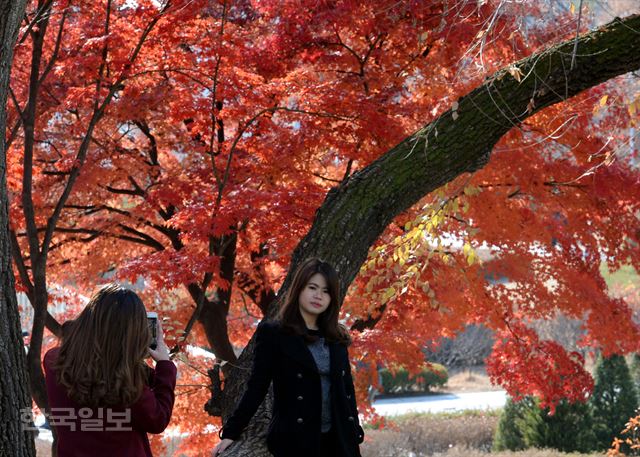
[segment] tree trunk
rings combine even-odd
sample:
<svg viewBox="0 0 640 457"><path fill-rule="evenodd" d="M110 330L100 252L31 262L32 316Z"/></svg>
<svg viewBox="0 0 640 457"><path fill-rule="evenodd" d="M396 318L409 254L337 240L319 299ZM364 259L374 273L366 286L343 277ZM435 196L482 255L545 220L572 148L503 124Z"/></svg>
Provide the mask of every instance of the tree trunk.
<svg viewBox="0 0 640 457"><path fill-rule="evenodd" d="M325 200L317 212L312 227L294 251L289 272L278 295L283 298L292 278L291 272L307 257L318 256L333 264L342 279L342 297L365 261L370 247L394 218L426 195L464 173L476 171L487 163L492 149L501 137L528 117L543 109L617 76L640 68L640 15L634 15L621 20L617 19L598 30L582 36L579 40L574 69L570 71L574 40L570 40L515 63L510 67L512 73L505 69L496 73L481 86L458 100L458 109L448 111L406 139L365 168L351 176L347 181L329 191ZM233 368L225 365L225 388L221 402L223 420L232 412L246 384L253 355L254 343L253 337ZM265 435L270 413L270 402L265 402L244 435L252 437L250 442L235 444L229 456L269 456L262 443L258 444L255 438ZM273 315L280 303L281 298L272 304L267 315ZM519 82L512 74L515 66L523 77Z"/></svg>
<svg viewBox="0 0 640 457"><path fill-rule="evenodd" d="M8 196L6 174L6 152L5 148L6 114L5 110L7 98L10 72L13 55L13 48L16 41L19 25L24 15L26 0L0 0L0 189L0 457L35 457L35 449L33 432L25 431L21 420L21 409L31 414L31 401L19 315L14 282L8 221ZM31 425L27 421L24 425Z"/></svg>

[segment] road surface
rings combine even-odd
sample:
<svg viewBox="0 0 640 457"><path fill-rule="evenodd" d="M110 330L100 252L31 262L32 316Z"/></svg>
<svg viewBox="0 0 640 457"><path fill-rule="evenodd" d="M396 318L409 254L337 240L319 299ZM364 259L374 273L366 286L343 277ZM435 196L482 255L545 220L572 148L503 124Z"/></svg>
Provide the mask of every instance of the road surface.
<svg viewBox="0 0 640 457"><path fill-rule="evenodd" d="M377 413L383 416L391 416L403 414L411 412L453 412L465 410L475 410L498 409L505 405L507 396L505 391L490 391L486 392L474 392L450 394L438 394L413 397L379 399L374 401L373 406Z"/></svg>

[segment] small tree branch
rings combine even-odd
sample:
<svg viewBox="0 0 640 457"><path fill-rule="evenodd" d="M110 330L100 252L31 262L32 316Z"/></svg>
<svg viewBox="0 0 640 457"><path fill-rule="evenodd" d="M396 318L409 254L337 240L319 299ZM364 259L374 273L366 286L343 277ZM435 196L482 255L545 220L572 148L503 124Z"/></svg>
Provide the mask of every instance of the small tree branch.
<svg viewBox="0 0 640 457"><path fill-rule="evenodd" d="M30 277L29 276L25 260L22 254L17 236L14 230L11 229L9 233L10 233L12 253L13 258L15 263L22 283L27 289L27 293L32 296L34 293L34 287Z"/></svg>
<svg viewBox="0 0 640 457"><path fill-rule="evenodd" d="M578 16L576 28L576 33L572 55L570 70L572 70L575 68L575 64L578 46L580 31L581 20L582 12L583 0L581 0L578 9Z"/></svg>
<svg viewBox="0 0 640 457"><path fill-rule="evenodd" d="M139 187L135 187L134 189L130 189L118 188L107 185L108 186L103 186L106 190L112 193L119 194L137 196L143 197L145 196L145 192L140 189Z"/></svg>
<svg viewBox="0 0 640 457"><path fill-rule="evenodd" d="M147 138L149 140L151 148L149 154L149 160L148 165L155 166L159 165L158 160L158 151L156 137L152 134L148 125L145 121L134 121L134 123Z"/></svg>

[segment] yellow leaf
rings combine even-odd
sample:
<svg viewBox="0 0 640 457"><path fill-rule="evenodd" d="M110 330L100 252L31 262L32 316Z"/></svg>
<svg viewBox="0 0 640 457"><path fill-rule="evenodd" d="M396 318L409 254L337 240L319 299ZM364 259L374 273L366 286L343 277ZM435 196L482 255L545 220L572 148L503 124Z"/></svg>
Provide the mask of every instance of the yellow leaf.
<svg viewBox="0 0 640 457"><path fill-rule="evenodd" d="M575 12L576 8L574 3L572 1L570 4L570 10L571 14L575 14Z"/></svg>
<svg viewBox="0 0 640 457"><path fill-rule="evenodd" d="M604 95L600 100L599 105L600 103L600 107L604 107L605 106L608 99L608 95Z"/></svg>
<svg viewBox="0 0 640 457"><path fill-rule="evenodd" d="M475 252L474 254L473 250L467 258L467 261L468 265L472 265L475 261Z"/></svg>
<svg viewBox="0 0 640 457"><path fill-rule="evenodd" d="M463 252L466 257L472 249L470 243L468 242L466 242L463 247Z"/></svg>
<svg viewBox="0 0 640 457"><path fill-rule="evenodd" d="M388 287L383 294L382 299L383 302L386 302L396 294L396 292L395 288L391 287Z"/></svg>
<svg viewBox="0 0 640 457"><path fill-rule="evenodd" d="M472 186L468 186L464 188L464 191L465 195L470 196L474 196L479 194L481 190L480 188Z"/></svg>

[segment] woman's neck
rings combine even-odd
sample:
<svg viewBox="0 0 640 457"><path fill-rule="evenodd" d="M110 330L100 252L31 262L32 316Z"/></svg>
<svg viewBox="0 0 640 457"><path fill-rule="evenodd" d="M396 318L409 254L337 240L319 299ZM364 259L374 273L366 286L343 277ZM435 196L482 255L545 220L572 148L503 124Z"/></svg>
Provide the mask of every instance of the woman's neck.
<svg viewBox="0 0 640 457"><path fill-rule="evenodd" d="M317 320L318 322L318 317L319 316L304 312L301 310L300 314L304 321L305 325L308 329L316 330L318 329Z"/></svg>

